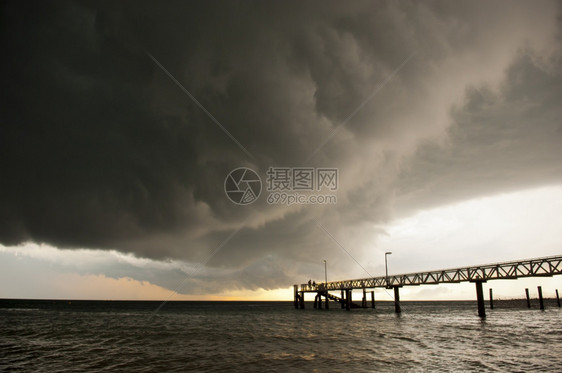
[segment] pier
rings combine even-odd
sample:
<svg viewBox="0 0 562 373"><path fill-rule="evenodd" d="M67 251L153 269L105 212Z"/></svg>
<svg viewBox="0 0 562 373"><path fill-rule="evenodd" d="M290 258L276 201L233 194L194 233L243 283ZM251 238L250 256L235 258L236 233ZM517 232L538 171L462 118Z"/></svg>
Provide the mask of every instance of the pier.
<svg viewBox="0 0 562 373"><path fill-rule="evenodd" d="M320 283L315 286L307 284L294 285L294 307L304 309L305 305L304 300L306 292L315 294L314 308L320 308L324 305L328 310L330 301L340 303L341 307L349 310L353 308L365 308L367 304L367 294L370 289L371 301L371 308L375 308L374 288L394 289L395 313L401 313L399 288L406 286L433 285L450 283L471 282L475 283L478 311L479 317L486 317L482 284L491 280L498 280L515 279L529 277L548 277L562 274L562 255L549 257L538 258L442 270L410 273L395 275ZM353 303L352 290L363 290L363 297L360 305ZM542 299L542 289L538 288L539 294ZM541 308L544 308L541 298ZM334 295L337 291L340 296Z"/></svg>

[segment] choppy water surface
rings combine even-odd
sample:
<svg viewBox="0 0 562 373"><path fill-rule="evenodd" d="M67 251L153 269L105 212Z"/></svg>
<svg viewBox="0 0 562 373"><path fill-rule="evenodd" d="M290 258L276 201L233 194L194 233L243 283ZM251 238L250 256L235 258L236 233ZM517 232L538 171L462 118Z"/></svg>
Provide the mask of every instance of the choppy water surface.
<svg viewBox="0 0 562 373"><path fill-rule="evenodd" d="M404 302L402 315L393 314L392 304L380 302L375 309L355 309L349 312L336 308L334 303L330 310L314 310L309 303L306 310L295 310L290 302L170 302L155 316L156 302L50 301L18 301L0 300L0 371L139 371L143 372L178 371L354 371L562 371L562 313L558 307L547 307L547 311L529 310L519 303L502 305L489 312L485 322L477 318L475 302Z"/></svg>

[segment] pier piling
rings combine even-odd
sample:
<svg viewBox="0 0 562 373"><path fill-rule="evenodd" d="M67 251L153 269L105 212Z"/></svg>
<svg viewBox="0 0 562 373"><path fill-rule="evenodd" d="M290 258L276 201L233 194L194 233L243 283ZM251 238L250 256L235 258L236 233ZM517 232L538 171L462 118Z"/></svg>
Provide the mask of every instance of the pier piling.
<svg viewBox="0 0 562 373"><path fill-rule="evenodd" d="M367 308L367 301L366 294L366 290L367 289L363 288L363 293L362 304L362 308Z"/></svg>
<svg viewBox="0 0 562 373"><path fill-rule="evenodd" d="M394 286L394 295L395 309L395 313L401 313L400 299L399 290L399 286Z"/></svg>
<svg viewBox="0 0 562 373"><path fill-rule="evenodd" d="M561 305L559 295L558 289L555 290L556 296L557 304L560 309Z"/></svg>
<svg viewBox="0 0 562 373"><path fill-rule="evenodd" d="M477 295L478 309L478 314L481 318L485 318L486 316L484 302L483 290L482 285L483 281L475 281L476 291Z"/></svg>
<svg viewBox="0 0 562 373"><path fill-rule="evenodd" d="M544 304L544 302L542 292L542 287L540 286L537 287L539 299L540 309L543 310L545 309Z"/></svg>
<svg viewBox="0 0 562 373"><path fill-rule="evenodd" d="M371 291L371 308L375 309L375 292L373 291Z"/></svg>
<svg viewBox="0 0 562 373"><path fill-rule="evenodd" d="M490 305L490 309L494 309L493 296L493 291L491 287L489 290Z"/></svg>
<svg viewBox="0 0 562 373"><path fill-rule="evenodd" d="M527 304L527 306L530 310L531 306L530 297L529 293L529 289L527 288L525 288L526 298Z"/></svg>
<svg viewBox="0 0 562 373"><path fill-rule="evenodd" d="M351 307L352 297L352 290L347 289L346 292L346 310L349 311L350 311Z"/></svg>
<svg viewBox="0 0 562 373"><path fill-rule="evenodd" d="M345 307L345 298L344 291L345 290L341 289L341 300L342 298L341 305L341 309L344 309Z"/></svg>

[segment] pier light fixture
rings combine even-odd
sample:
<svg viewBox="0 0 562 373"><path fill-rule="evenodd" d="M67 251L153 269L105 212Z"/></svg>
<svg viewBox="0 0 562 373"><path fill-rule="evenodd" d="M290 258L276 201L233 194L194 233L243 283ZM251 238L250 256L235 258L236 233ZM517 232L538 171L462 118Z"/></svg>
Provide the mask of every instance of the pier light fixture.
<svg viewBox="0 0 562 373"><path fill-rule="evenodd" d="M387 259L388 255L392 254L392 252L385 252L385 266L386 274L386 278L387 288L389 284L388 269L388 263Z"/></svg>

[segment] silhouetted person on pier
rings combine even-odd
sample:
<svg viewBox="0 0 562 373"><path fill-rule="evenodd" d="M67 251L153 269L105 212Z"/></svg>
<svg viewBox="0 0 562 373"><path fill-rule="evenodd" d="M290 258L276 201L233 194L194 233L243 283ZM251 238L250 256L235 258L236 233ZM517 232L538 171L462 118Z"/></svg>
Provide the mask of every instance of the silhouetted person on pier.
<svg viewBox="0 0 562 373"><path fill-rule="evenodd" d="M317 287L315 280L313 283L313 287L316 288L316 285Z"/></svg>
<svg viewBox="0 0 562 373"><path fill-rule="evenodd" d="M312 282L309 278L308 285L310 287Z"/></svg>

